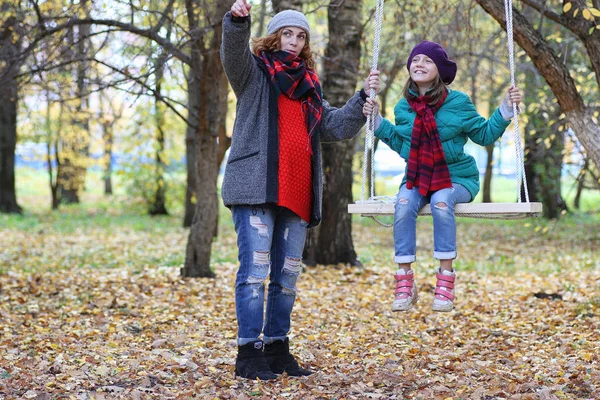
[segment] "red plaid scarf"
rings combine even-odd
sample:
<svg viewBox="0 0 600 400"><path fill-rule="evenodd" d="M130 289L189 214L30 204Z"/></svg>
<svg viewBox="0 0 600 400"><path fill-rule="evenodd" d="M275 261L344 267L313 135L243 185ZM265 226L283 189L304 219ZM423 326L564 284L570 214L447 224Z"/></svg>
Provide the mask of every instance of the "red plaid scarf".
<svg viewBox="0 0 600 400"><path fill-rule="evenodd" d="M407 169L407 179L406 188L411 189L417 185L420 194L425 196L429 193L445 188L452 187L449 170L444 155L434 115L444 102L447 96L445 91L442 97L435 105L429 105L430 97L424 96L408 100L411 107L417 114L414 123L411 140L411 145Z"/></svg>
<svg viewBox="0 0 600 400"><path fill-rule="evenodd" d="M306 67L305 60L285 51L277 51L273 52L262 52L260 55L264 63L271 78L271 82L278 94L282 92L292 99L301 99L302 103L302 110L305 116L307 129L309 134L309 139L316 132L321 120L322 114L322 95L320 83L317 75L314 70Z"/></svg>

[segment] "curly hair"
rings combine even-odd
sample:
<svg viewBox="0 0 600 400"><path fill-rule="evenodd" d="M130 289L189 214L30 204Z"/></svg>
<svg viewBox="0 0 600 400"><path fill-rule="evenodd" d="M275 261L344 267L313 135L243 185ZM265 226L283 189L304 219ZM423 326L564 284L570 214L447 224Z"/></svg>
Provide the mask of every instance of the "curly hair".
<svg viewBox="0 0 600 400"><path fill-rule="evenodd" d="M259 55L263 52L271 52L281 50L280 46L281 42L281 37L283 33L283 29L278 30L280 31L258 38L252 38L252 50L255 55ZM300 58L304 59L307 67L313 70L315 69L316 65L313 55L310 49L309 37L307 36L304 46L299 55Z"/></svg>

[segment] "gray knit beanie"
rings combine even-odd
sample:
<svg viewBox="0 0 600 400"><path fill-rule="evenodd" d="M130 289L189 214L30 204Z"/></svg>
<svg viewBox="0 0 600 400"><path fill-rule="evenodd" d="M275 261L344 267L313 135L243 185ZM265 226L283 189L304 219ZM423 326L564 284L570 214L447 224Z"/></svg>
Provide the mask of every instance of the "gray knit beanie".
<svg viewBox="0 0 600 400"><path fill-rule="evenodd" d="M267 29L267 33L270 34L277 32L279 29L290 26L299 28L303 29L310 37L310 31L309 27L308 22L304 14L298 11L292 10L286 10L278 13L274 16L268 24Z"/></svg>

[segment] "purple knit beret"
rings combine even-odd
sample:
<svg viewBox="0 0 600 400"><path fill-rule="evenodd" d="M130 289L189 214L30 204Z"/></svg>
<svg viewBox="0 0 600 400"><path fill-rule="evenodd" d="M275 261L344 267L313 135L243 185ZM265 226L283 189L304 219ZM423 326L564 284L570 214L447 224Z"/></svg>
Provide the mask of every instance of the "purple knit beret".
<svg viewBox="0 0 600 400"><path fill-rule="evenodd" d="M423 41L414 47L410 54L407 61L407 68L410 72L410 66L415 55L422 54L428 56L435 63L442 81L446 84L451 84L455 78L457 71L457 66L455 62L449 59L448 55L442 46L437 43L429 41Z"/></svg>

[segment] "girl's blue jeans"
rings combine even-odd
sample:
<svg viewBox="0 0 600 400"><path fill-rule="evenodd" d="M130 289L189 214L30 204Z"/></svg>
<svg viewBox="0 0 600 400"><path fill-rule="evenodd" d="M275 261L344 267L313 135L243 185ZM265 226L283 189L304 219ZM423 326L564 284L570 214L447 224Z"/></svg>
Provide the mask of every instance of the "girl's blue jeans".
<svg viewBox="0 0 600 400"><path fill-rule="evenodd" d="M464 186L454 183L452 188L442 189L426 196L421 195L416 187L408 190L404 183L400 188L395 204L394 227L394 240L395 250L394 263L413 263L416 259L416 222L419 210L429 202L432 212L434 236L434 257L440 260L455 259L457 255L456 244L456 224L454 212L455 204L468 202L472 199L470 193Z"/></svg>
<svg viewBox="0 0 600 400"><path fill-rule="evenodd" d="M302 269L301 263L308 223L287 208L266 204L257 206L232 206L231 210L237 236L240 265L236 277L235 296L238 327L238 345L241 346L257 340L262 332L264 342L268 344L276 340L285 340L290 329L290 318L296 296L296 281ZM269 278L268 292L265 311L265 281Z"/></svg>

